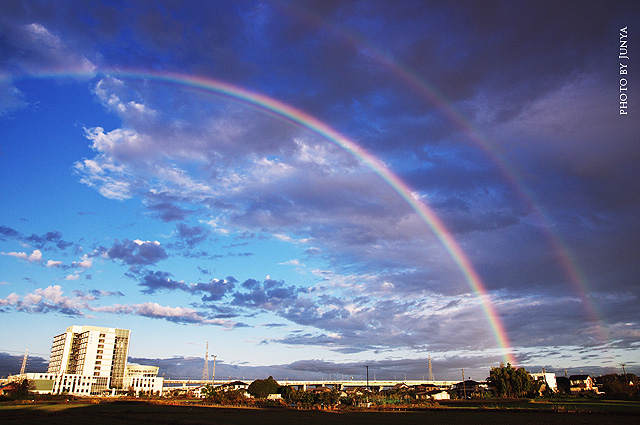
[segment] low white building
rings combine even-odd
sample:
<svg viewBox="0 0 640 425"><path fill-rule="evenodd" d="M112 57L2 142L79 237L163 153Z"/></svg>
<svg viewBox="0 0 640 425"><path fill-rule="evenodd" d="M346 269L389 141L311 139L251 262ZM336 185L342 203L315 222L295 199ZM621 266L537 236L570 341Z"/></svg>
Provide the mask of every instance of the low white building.
<svg viewBox="0 0 640 425"><path fill-rule="evenodd" d="M539 381L543 381L545 386L553 392L557 392L558 388L555 373L531 373L531 375L535 380ZM541 391L544 391L545 387L541 387Z"/></svg>
<svg viewBox="0 0 640 425"><path fill-rule="evenodd" d="M416 394L416 398L426 400L430 399L433 400L446 400L450 399L450 395L447 391L438 389L438 390L423 391Z"/></svg>
<svg viewBox="0 0 640 425"><path fill-rule="evenodd" d="M123 389L129 391L133 390L136 394L145 393L161 394L162 392L164 378L157 376L159 367L133 364L127 364L124 375L123 384Z"/></svg>
<svg viewBox="0 0 640 425"><path fill-rule="evenodd" d="M90 396L103 395L109 391L109 377L89 376L84 375L68 374L42 373L27 373L19 375L14 375L9 377L10 380L21 380L26 378L32 383L33 387L32 392L43 394L66 394L80 396Z"/></svg>

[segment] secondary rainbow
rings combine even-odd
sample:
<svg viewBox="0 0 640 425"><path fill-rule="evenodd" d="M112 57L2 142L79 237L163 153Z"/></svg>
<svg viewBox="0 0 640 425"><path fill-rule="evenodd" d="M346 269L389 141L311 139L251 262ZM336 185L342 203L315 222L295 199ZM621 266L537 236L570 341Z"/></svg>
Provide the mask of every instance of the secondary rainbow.
<svg viewBox="0 0 640 425"><path fill-rule="evenodd" d="M562 238L554 232L549 218L531 192L527 190L520 172L511 165L499 147L493 143L453 106L450 101L422 76L418 75L408 67L400 63L390 54L358 34L319 15L311 13L302 6L294 3L278 5L282 11L321 29L329 31L338 39L354 48L387 69L393 76L411 88L418 95L437 107L443 115L469 136L472 141L491 159L503 176L541 225L554 253L568 280L580 297L589 320L594 323L601 323L601 314L589 294L591 292L588 281L580 270L574 258L562 242ZM610 340L605 329L600 325L598 329L600 342L607 344Z"/></svg>

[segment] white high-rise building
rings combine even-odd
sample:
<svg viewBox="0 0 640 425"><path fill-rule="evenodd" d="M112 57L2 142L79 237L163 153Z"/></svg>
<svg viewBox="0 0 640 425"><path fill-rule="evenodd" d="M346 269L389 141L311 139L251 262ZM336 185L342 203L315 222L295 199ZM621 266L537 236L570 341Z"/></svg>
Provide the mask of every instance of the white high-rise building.
<svg viewBox="0 0 640 425"><path fill-rule="evenodd" d="M58 335L54 337L49 365L47 373L52 374L68 374L103 378L98 381L107 382L107 388L122 389L124 375L128 354L130 335L130 330L90 326L75 326L68 327L65 333Z"/></svg>
<svg viewBox="0 0 640 425"><path fill-rule="evenodd" d="M139 365L127 365L130 336L130 330L91 326L79 326L75 325L66 329L66 332L54 337L48 369L46 373L24 373L9 377L10 380L27 379L33 384L34 391L40 393L61 394L65 393L82 396L111 395L128 393L132 391L137 394L141 392L157 394L161 394L164 378L157 377L158 367Z"/></svg>

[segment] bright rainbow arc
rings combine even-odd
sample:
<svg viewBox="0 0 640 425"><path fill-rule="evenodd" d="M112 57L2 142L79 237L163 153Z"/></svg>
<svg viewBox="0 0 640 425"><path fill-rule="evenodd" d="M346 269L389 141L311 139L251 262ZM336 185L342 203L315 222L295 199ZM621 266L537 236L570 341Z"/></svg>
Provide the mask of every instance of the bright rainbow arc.
<svg viewBox="0 0 640 425"><path fill-rule="evenodd" d="M321 29L330 31L339 39L357 49L366 51L366 55L390 71L392 75L410 87L436 107L450 120L466 133L497 167L502 174L536 218L543 226L545 235L557 257L570 283L579 295L584 306L589 320L598 325L597 331L601 343L608 345L610 340L606 330L600 323L601 314L595 302L591 301L588 281L579 268L575 260L569 251L564 245L560 236L555 233L548 217L531 192L527 190L520 173L511 165L499 148L492 143L467 119L434 87L427 81L406 66L402 65L388 53L382 50L366 39L327 19L311 13L302 6L295 4L280 4L280 8L284 13L288 13Z"/></svg>
<svg viewBox="0 0 640 425"><path fill-rule="evenodd" d="M600 325L602 316L596 303L592 301L589 295L590 289L588 281L579 268L576 261L563 243L561 237L553 231L551 221L531 191L526 189L521 173L511 165L500 148L493 143L453 106L451 102L431 84L406 66L402 65L389 55L367 41L352 34L343 29L331 24L327 21L321 21L320 25L326 28L327 24L340 37L345 39L354 46L366 48L369 56L390 70L392 74L425 98L434 105L450 120L466 133L497 167L500 172L530 210L535 218L542 224L546 238L555 253L559 263L570 283L580 298L585 308L588 319L592 322L597 324L597 331L601 344L609 345L610 339L604 327ZM312 18L298 9L297 13L302 13L308 18Z"/></svg>
<svg viewBox="0 0 640 425"><path fill-rule="evenodd" d="M71 72L67 71L42 73L38 77L56 77L83 76L94 77L101 75L144 80L153 80L191 87L218 94L247 103L267 112L273 113L315 133L340 147L358 159L391 186L414 210L433 232L460 270L472 289L479 298L485 315L496 340L501 349L504 361L513 365L517 364L507 333L493 304L491 297L477 272L451 233L431 209L414 197L409 186L387 167L384 163L357 144L309 114L267 96L214 79L166 72L159 73L146 71L142 72L115 70L96 72Z"/></svg>

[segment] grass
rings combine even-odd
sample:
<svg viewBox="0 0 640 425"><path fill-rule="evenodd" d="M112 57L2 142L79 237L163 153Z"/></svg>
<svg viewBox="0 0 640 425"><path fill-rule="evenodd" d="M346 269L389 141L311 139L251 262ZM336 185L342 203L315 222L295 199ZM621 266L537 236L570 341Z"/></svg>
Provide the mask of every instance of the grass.
<svg viewBox="0 0 640 425"><path fill-rule="evenodd" d="M617 413L640 414L640 402L635 401L610 400L583 398L566 398L562 399L541 399L537 400L517 399L497 399L441 402L441 406L462 409L490 409L513 410L530 410L587 413Z"/></svg>
<svg viewBox="0 0 640 425"><path fill-rule="evenodd" d="M0 423L4 424L98 425L129 424L134 425L157 424L162 425L235 424L275 424L332 425L353 424L357 425L396 424L488 424L497 425L519 423L548 425L563 424L623 425L640 423L640 402L585 401L534 403L506 403L498 400L492 407L489 402L461 404L441 408L395 412L355 411L335 412L312 410L206 407L194 405L186 406L162 405L139 401L105 401L98 403L84 401L76 403L39 403L15 405L0 404ZM566 406L563 410L558 406Z"/></svg>

